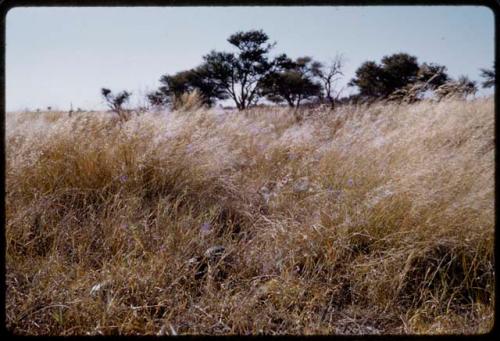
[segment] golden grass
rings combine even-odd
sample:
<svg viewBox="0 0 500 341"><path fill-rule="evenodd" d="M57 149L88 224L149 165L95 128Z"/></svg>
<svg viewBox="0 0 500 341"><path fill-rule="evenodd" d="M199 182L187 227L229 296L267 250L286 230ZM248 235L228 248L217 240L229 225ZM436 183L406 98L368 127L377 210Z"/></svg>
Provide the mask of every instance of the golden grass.
<svg viewBox="0 0 500 341"><path fill-rule="evenodd" d="M7 328L17 334L279 334L484 333L492 329L494 318L494 105L492 97L468 102L456 100L401 105L343 106L332 112L312 111L297 123L291 112L277 108L254 109L241 113L223 113L191 107L187 98L183 110L167 115L148 113L120 124L111 114L82 113L8 114L6 120L6 304ZM205 250L217 245L225 247L219 256L204 256Z"/></svg>

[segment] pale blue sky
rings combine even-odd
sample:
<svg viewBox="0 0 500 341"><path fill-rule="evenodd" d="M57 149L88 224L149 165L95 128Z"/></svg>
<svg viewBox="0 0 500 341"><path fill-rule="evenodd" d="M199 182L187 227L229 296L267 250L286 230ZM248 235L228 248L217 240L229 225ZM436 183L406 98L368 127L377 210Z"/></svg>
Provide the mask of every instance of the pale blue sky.
<svg viewBox="0 0 500 341"><path fill-rule="evenodd" d="M274 54L284 52L293 57L309 55L320 61L327 61L339 53L345 57L344 77L339 86L347 83L361 63L367 60L379 61L382 56L398 52L406 52L417 56L420 62L434 62L446 65L451 76L466 75L475 80L480 80L479 68L491 67L494 60L494 15L488 8L467 6L389 7L231 7L81 8L15 8L8 12L6 28L6 107L8 111L52 107L67 110L72 102L74 108L99 109L104 108L100 95L100 87L108 87L115 91L125 89L135 93L131 104L137 104L144 93L157 87L161 75L194 67L202 61L202 56L212 50L231 50L226 38L237 30L262 29L277 43ZM481 95L493 92L481 90Z"/></svg>

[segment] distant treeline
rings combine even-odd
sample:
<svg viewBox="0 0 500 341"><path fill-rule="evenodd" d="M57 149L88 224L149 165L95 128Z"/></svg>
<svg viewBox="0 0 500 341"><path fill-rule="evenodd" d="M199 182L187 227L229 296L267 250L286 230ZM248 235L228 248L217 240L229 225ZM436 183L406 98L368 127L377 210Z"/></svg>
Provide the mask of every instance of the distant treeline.
<svg viewBox="0 0 500 341"><path fill-rule="evenodd" d="M342 69L344 63L341 56L337 55L328 63L319 62L308 56L292 59L284 53L272 58L268 54L277 45L269 41L268 35L260 30L233 33L227 40L234 48L236 52L225 52L213 51L203 56L203 62L195 68L161 76L160 80L161 86L146 96L150 106L176 108L181 98L187 94L196 93L202 103L207 106L212 106L219 100L232 100L238 109L242 110L255 105L263 98L275 103L285 103L291 107L298 107L303 103L325 104L333 108L337 103L354 102L372 102L378 100L393 100L413 102L422 99L426 92L431 91L440 98L452 95L465 96L477 92L477 83L462 75L455 81L447 74L445 66L434 63L418 63L417 57L404 53L398 53L383 57L380 63L373 61L366 61L356 70L355 77L349 81L348 86L355 86L358 90L358 94L341 97L344 89L336 89L336 83L343 75ZM114 95L109 89L104 88L100 90L111 110L120 112L123 104L127 102L132 93L124 91ZM492 87L495 83L495 66L491 69L481 69L481 75L484 79L482 87Z"/></svg>

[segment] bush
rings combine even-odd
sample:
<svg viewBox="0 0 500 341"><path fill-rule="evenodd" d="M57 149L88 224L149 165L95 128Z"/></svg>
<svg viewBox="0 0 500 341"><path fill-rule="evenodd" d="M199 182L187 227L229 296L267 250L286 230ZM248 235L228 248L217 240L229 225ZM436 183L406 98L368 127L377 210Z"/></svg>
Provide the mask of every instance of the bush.
<svg viewBox="0 0 500 341"><path fill-rule="evenodd" d="M111 90L106 88L102 88L101 93L104 99L110 110L118 114L118 115L122 121L127 120L127 115L126 111L123 107L124 104L130 100L131 92L123 91L115 95L114 95Z"/></svg>

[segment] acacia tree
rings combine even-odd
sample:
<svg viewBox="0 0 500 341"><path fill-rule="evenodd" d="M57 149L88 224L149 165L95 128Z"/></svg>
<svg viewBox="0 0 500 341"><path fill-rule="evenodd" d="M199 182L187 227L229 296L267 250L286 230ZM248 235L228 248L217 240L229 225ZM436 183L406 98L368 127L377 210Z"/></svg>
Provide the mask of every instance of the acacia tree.
<svg viewBox="0 0 500 341"><path fill-rule="evenodd" d="M192 88L191 82L192 74L191 69L186 71L182 71L172 75L164 74L160 79L161 86L157 90L153 92L148 94L147 97L151 105L159 107L174 103L176 98L180 96L182 93L186 92Z"/></svg>
<svg viewBox="0 0 500 341"><path fill-rule="evenodd" d="M257 102L260 96L260 91L261 81L273 70L273 64L269 60L268 54L275 44L268 43L269 37L261 30L252 30L245 32L238 32L232 35L228 38L228 42L237 49L237 53L222 52L212 51L203 57L204 61L203 66L207 72L207 76L218 88L223 89L223 94L233 100L239 110L243 110Z"/></svg>
<svg viewBox="0 0 500 341"><path fill-rule="evenodd" d="M419 69L419 65L417 61L417 57L404 53L398 53L388 56L384 56L381 61L382 68L383 72L382 77L385 85L385 89L386 94L390 94L395 90L403 87L408 84L413 83L417 80L417 76Z"/></svg>
<svg viewBox="0 0 500 341"><path fill-rule="evenodd" d="M319 78L322 84L322 92L321 97L326 99L329 102L332 109L334 108L336 98L340 94L340 90L336 97L334 94L334 87L337 80L343 75L342 71L343 63L343 59L341 55L337 55L329 64L324 64L320 62L314 62L312 65L312 72L315 77Z"/></svg>
<svg viewBox="0 0 500 341"><path fill-rule="evenodd" d="M313 62L312 58L308 57L301 57L293 61L284 54L275 60L274 64L276 68L273 72L269 73L262 81L262 95L264 95L271 101L278 103L285 101L291 107L299 107L302 101L315 96L319 96L321 92L321 84L314 81Z"/></svg>
<svg viewBox="0 0 500 341"><path fill-rule="evenodd" d="M444 84L450 80L450 78L446 72L447 67L434 63L423 63L419 68L417 75L417 81L427 83L428 89L434 89Z"/></svg>
<svg viewBox="0 0 500 341"><path fill-rule="evenodd" d="M359 90L360 97L376 98L384 96L386 92L383 76L383 71L382 67L373 61L367 61L362 64L355 72L355 78L351 79L348 85L353 86L357 86Z"/></svg>
<svg viewBox="0 0 500 341"><path fill-rule="evenodd" d="M123 91L115 95L114 95L110 89L106 88L101 88L101 93L104 99L110 110L118 114L118 115L122 120L126 119L125 112L123 105L128 102L132 93L127 91Z"/></svg>
<svg viewBox="0 0 500 341"><path fill-rule="evenodd" d="M222 88L220 88L216 82L209 77L205 66L201 65L193 69L179 72L173 75L163 75L160 79L160 83L162 84L159 89L147 95L150 104L161 107L170 104L174 104L183 94L197 90L200 95L203 105L212 106L216 99L223 99L227 98Z"/></svg>
<svg viewBox="0 0 500 341"><path fill-rule="evenodd" d="M481 77L485 79L484 80L482 83L482 87L485 88L489 88L494 86L495 84L495 64L492 69L480 69L481 73Z"/></svg>
<svg viewBox="0 0 500 341"><path fill-rule="evenodd" d="M446 67L435 64L426 64L419 65L416 57L403 53L398 53L392 55L383 57L380 64L370 61L363 63L356 71L356 77L349 82L349 85L358 87L360 97L375 99L380 98L387 98L395 92L415 85L419 82L426 83L429 89L434 89L448 81L449 78L445 71Z"/></svg>

